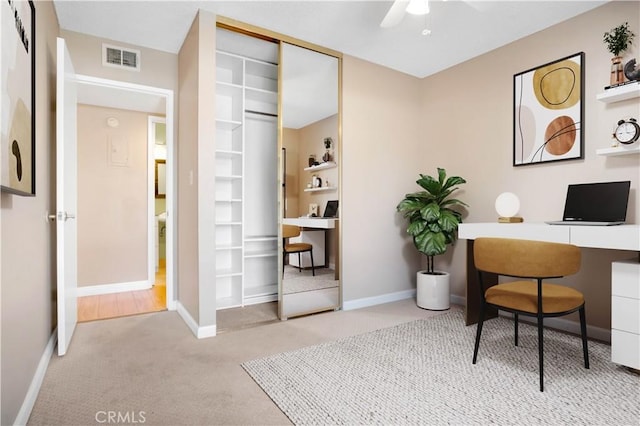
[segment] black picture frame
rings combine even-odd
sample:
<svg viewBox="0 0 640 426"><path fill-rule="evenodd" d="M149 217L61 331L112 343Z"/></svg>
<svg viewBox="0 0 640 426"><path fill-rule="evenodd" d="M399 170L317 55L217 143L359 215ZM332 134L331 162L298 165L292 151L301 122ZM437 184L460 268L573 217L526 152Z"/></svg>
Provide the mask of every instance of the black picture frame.
<svg viewBox="0 0 640 426"><path fill-rule="evenodd" d="M584 159L584 92L585 56L584 52L579 52L514 75L513 80L513 167L520 166L569 160Z"/></svg>
<svg viewBox="0 0 640 426"><path fill-rule="evenodd" d="M36 61L36 32L35 7L32 0L4 0L0 6L0 17L2 28L1 46L2 56L1 84L2 88L0 131L1 166L0 187L2 192L25 196L35 196L36 122L36 85L35 81Z"/></svg>

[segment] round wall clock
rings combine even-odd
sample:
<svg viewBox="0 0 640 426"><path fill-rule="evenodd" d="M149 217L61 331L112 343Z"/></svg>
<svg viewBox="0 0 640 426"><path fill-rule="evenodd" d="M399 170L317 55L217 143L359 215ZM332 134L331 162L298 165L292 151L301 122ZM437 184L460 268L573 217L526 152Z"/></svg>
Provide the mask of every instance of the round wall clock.
<svg viewBox="0 0 640 426"><path fill-rule="evenodd" d="M635 142L639 139L640 135L640 127L637 122L635 118L631 118L627 120L625 119L618 121L617 126L613 135L615 139L619 142L623 144L631 144Z"/></svg>

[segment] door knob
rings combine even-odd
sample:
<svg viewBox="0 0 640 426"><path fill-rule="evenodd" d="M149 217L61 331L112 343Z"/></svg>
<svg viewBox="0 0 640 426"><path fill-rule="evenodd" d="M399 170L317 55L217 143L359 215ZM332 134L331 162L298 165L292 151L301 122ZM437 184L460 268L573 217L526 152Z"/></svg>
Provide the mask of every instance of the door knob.
<svg viewBox="0 0 640 426"><path fill-rule="evenodd" d="M58 212L57 215L51 215L53 214L48 215L49 220L53 221L57 219L62 221L66 221L68 219L75 219L75 214L70 214L66 212Z"/></svg>

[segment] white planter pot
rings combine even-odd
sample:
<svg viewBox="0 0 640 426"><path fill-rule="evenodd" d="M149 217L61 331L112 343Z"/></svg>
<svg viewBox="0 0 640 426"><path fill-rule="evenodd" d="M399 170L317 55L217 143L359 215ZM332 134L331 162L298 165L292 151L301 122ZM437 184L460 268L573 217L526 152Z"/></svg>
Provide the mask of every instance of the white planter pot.
<svg viewBox="0 0 640 426"><path fill-rule="evenodd" d="M446 272L442 272L436 271L436 275L427 274L426 271L419 271L417 274L417 305L421 308L432 310L446 310L450 308L450 274Z"/></svg>

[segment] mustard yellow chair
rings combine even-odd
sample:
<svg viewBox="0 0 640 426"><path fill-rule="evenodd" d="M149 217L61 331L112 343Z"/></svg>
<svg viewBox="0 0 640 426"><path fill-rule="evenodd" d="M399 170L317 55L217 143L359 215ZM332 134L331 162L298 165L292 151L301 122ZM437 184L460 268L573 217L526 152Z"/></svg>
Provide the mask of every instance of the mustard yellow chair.
<svg viewBox="0 0 640 426"><path fill-rule="evenodd" d="M585 368L589 369L584 297L582 293L567 286L549 283L547 280L574 274L580 270L581 253L579 248L569 244L498 238L477 238L473 245L475 267L479 272L479 279L481 290L480 316L477 328L473 359L473 364L476 364L481 334L487 305L493 306L501 310L513 313L515 326L515 346L518 346L518 316L523 315L537 318L538 338L540 391L544 391L543 380L543 318L562 316L579 311L584 362ZM485 273L514 278L514 280L500 284L486 282Z"/></svg>
<svg viewBox="0 0 640 426"><path fill-rule="evenodd" d="M306 243L287 243L289 238L300 236L301 231L299 226L291 225L282 225L283 251L283 273L284 270L285 255L298 253L298 262L300 273L302 270L301 253L308 252L310 253L310 257L312 270L312 275L315 276L315 270L313 256L313 248L312 244Z"/></svg>

